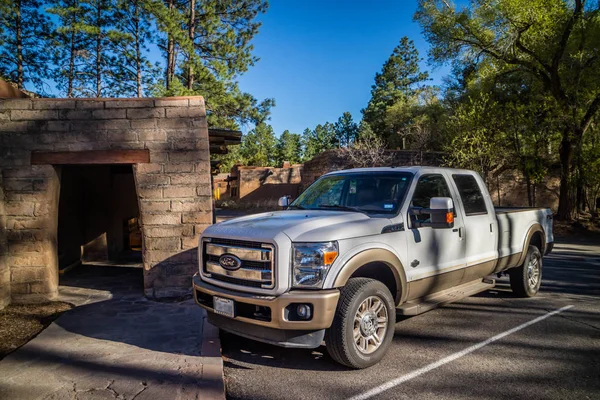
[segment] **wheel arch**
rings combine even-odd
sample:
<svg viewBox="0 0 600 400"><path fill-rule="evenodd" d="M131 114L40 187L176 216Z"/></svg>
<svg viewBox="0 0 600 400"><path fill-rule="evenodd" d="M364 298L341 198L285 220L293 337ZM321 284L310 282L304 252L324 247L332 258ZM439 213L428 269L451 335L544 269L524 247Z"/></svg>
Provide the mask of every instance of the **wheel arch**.
<svg viewBox="0 0 600 400"><path fill-rule="evenodd" d="M532 245L536 246L542 255L542 257L545 253L546 243L546 239L545 232L543 228L539 223L534 223L529 229L525 237L524 247L518 262L517 265L518 266L522 265L525 260L529 246Z"/></svg>
<svg viewBox="0 0 600 400"><path fill-rule="evenodd" d="M396 305L403 303L406 299L407 293L407 281L403 265L396 255L385 249L377 248L379 249L369 249L358 253L348 260L340 270L335 278L333 286L337 288L344 286L350 278L359 277L363 277L375 279L387 286L395 300Z"/></svg>

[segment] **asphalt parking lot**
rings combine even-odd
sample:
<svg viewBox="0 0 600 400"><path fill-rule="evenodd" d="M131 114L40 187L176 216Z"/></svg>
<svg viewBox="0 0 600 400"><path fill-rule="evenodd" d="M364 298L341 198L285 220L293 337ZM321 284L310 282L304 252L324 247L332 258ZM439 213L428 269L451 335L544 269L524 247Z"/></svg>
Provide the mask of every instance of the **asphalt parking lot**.
<svg viewBox="0 0 600 400"><path fill-rule="evenodd" d="M229 399L410 399L434 398L439 399L600 399L600 243L558 243L553 253L544 259L542 291L533 299L519 299L512 296L507 279L500 279L494 289L418 316L398 321L392 346L380 364L357 372L334 363L323 346L313 351L280 348L255 342L228 334L222 334L222 339L227 395Z"/></svg>

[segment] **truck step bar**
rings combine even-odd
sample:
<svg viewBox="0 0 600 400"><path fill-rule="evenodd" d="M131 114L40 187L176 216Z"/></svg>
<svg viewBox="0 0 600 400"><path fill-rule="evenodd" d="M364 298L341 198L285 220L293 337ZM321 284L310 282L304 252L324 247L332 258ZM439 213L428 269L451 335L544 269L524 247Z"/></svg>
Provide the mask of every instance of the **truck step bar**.
<svg viewBox="0 0 600 400"><path fill-rule="evenodd" d="M488 278L471 281L465 284L438 292L419 299L412 300L405 303L397 308L397 315L410 316L418 315L436 308L462 299L492 288L495 286L495 280Z"/></svg>

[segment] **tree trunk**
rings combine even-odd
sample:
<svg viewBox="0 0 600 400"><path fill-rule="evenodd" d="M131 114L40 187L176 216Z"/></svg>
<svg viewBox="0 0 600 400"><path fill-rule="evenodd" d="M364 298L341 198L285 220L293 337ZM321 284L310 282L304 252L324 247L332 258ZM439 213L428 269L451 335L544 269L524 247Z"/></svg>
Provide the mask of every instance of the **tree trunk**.
<svg viewBox="0 0 600 400"><path fill-rule="evenodd" d="M18 89L23 89L24 85L23 68L23 59L22 36L22 29L21 22L22 24L21 15L21 0L17 0L15 4L16 6L16 11L15 22L16 28L17 62L17 85Z"/></svg>
<svg viewBox="0 0 600 400"><path fill-rule="evenodd" d="M169 32L167 36L168 37L167 42L167 59L166 78L165 78L167 90L171 88L172 80L174 73L174 40L172 34ZM168 0L168 8L171 13L174 8L174 0Z"/></svg>
<svg viewBox="0 0 600 400"><path fill-rule="evenodd" d="M73 97L73 84L75 71L75 37L74 24L75 22L73 18L71 21L71 32L70 45L69 68L68 76L67 95L68 99Z"/></svg>
<svg viewBox="0 0 600 400"><path fill-rule="evenodd" d="M189 38L191 42L191 51L195 51L194 47L195 25L195 0L190 0L190 8L189 31ZM190 90L193 88L194 78L193 63L192 65L193 56L191 53L188 60L188 82L187 86Z"/></svg>
<svg viewBox="0 0 600 400"><path fill-rule="evenodd" d="M569 138L569 132L563 132L563 138L560 145L559 150L561 165L560 190L559 195L559 204L556 218L559 220L567 221L571 219L571 207L569 194L570 188L570 166L572 161L573 153L572 144Z"/></svg>
<svg viewBox="0 0 600 400"><path fill-rule="evenodd" d="M139 26L140 22L139 1L135 0L134 2L135 12L135 22L134 20L135 28L135 40L136 62L136 70L137 74L136 79L137 93L137 97L143 97L142 78L142 66L141 59L142 57L140 41L140 30Z"/></svg>
<svg viewBox="0 0 600 400"><path fill-rule="evenodd" d="M526 182L528 199L528 205L529 207L533 207L533 197L531 181L529 174L525 172L525 174L524 172Z"/></svg>
<svg viewBox="0 0 600 400"><path fill-rule="evenodd" d="M102 10L102 2L99 2L97 8L97 17L96 26L98 30L96 41L96 97L102 97L102 30L102 24L101 20Z"/></svg>

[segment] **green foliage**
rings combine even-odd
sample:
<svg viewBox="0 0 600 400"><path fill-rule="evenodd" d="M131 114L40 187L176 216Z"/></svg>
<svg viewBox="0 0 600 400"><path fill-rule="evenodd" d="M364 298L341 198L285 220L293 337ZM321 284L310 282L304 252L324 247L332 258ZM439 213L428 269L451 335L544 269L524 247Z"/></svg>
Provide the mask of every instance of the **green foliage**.
<svg viewBox="0 0 600 400"><path fill-rule="evenodd" d="M384 64L381 71L375 75L375 83L372 87L370 100L367 107L363 110L363 118L376 133L387 139L394 131L393 127L386 123L386 116L388 108L399 102L406 102L418 93L419 89L428 79L428 73L420 71L419 63L420 58L412 40L404 36L388 60Z"/></svg>
<svg viewBox="0 0 600 400"><path fill-rule="evenodd" d="M292 164L299 163L302 159L302 146L301 137L299 134L291 133L286 129L281 135L278 141L277 146L277 158L276 165L281 167L284 161L288 161Z"/></svg>
<svg viewBox="0 0 600 400"><path fill-rule="evenodd" d="M479 172L485 181L492 170L503 164L504 154L498 150L501 139L499 131L492 116L497 108L497 103L486 96L478 98L469 98L467 102L462 103L455 109L453 115L447 119L447 132L454 132L454 135L445 149L447 154L446 162L448 166L471 169Z"/></svg>
<svg viewBox="0 0 600 400"><path fill-rule="evenodd" d="M152 65L148 58L149 44L153 42L153 32L150 0L117 0L115 11L115 30L111 32L110 39L114 44L115 60L113 85L110 92L113 97L127 96L132 97L142 97L147 89L152 86L161 72L159 65Z"/></svg>
<svg viewBox="0 0 600 400"><path fill-rule="evenodd" d="M354 122L352 116L350 112L344 112L343 114L334 125L336 139L340 147L345 147L347 148L351 146L357 138L358 134L358 124Z"/></svg>
<svg viewBox="0 0 600 400"><path fill-rule="evenodd" d="M314 130L307 128L302 135L302 140L304 152L303 153L303 160L309 160L318 154L322 153L324 151L338 147L335 128L333 124L326 122L327 123L317 125Z"/></svg>
<svg viewBox="0 0 600 400"><path fill-rule="evenodd" d="M260 123L251 131L243 137L240 149L240 153L245 165L254 166L276 166L277 158L277 141L272 128L270 125L264 123Z"/></svg>
<svg viewBox="0 0 600 400"><path fill-rule="evenodd" d="M235 80L236 76L247 71L258 59L252 55L253 48L251 41L258 31L260 23L256 21L256 16L267 11L268 3L262 0L250 0L241 4L233 0L171 1L174 7L170 8L164 3L152 0L149 7L163 36L162 49L168 65L170 57L173 57L173 71L166 70L164 79L158 81L151 91L153 95L166 96L201 95L205 97L209 125L223 128L238 129L245 124L261 124L267 120L271 109L275 104L273 99L258 100L250 94L242 92ZM194 19L190 18L193 5ZM169 45L169 40L173 41L173 49Z"/></svg>
<svg viewBox="0 0 600 400"><path fill-rule="evenodd" d="M84 18L85 10L81 5L79 0L54 0L46 11L51 15L55 15L58 19L58 26L53 36L52 45L52 60L54 67L50 73L58 89L68 98L75 97L74 88L83 86L87 78L81 72L81 67L85 57L86 51L91 45L89 38L84 33L82 19Z"/></svg>
<svg viewBox="0 0 600 400"><path fill-rule="evenodd" d="M600 58L597 53L600 43L600 3L582 0L566 2L562 0L472 0L469 7L457 8L445 0L420 0L415 18L421 25L427 39L431 45L430 56L432 61L439 63L453 62L455 66L463 64L473 68L475 79L486 81L512 76L544 95L554 100L553 117L556 128L561 132L560 159L562 171L558 218L569 219L572 202L569 198L574 152L579 147L600 107Z"/></svg>
<svg viewBox="0 0 600 400"><path fill-rule="evenodd" d="M30 84L40 92L45 92L44 82L48 75L47 63L49 58L48 48L52 31L50 19L39 10L42 4L39 0L22 0L18 1L8 0L0 0L0 75L10 81L16 83L19 89L24 89L26 84Z"/></svg>

